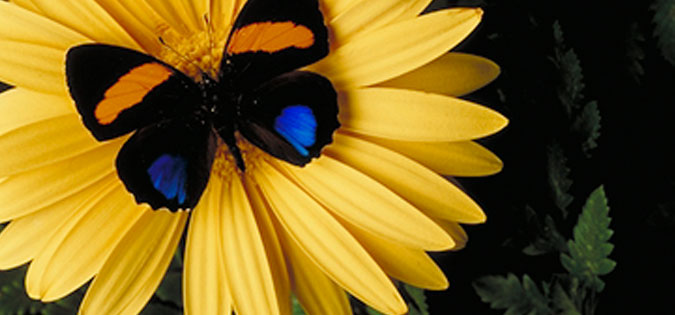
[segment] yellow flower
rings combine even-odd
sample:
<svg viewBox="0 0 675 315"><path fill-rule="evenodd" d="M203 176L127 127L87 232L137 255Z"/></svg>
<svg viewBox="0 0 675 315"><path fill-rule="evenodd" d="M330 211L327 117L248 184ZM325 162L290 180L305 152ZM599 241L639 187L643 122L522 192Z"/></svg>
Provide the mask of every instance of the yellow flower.
<svg viewBox="0 0 675 315"><path fill-rule="evenodd" d="M350 314L347 292L385 314L404 314L407 308L389 277L426 289L441 290L448 286L447 279L425 252L462 248L467 238L459 223L474 224L486 221L483 211L460 189L441 176L484 176L500 171L501 160L472 140L497 132L508 123L504 117L490 109L456 98L488 84L500 72L495 64L477 56L447 52L465 38L481 21L481 9L452 9L419 15L431 0L323 0L321 6L331 37L329 56L306 68L330 79L339 94L340 128L321 156L302 168L287 164L240 140L247 170L239 173L225 146L218 150L210 181L198 205L189 212L154 211L147 204L137 204L117 176L113 161L127 137L98 143L84 127L68 93L64 75L65 55L69 48L89 41L131 48L154 56L194 77L198 67L216 70L230 26L245 1L229 0L126 0L57 1L51 0L0 0L0 80L16 87L0 95L0 222L10 222L0 235L0 269L13 268L30 262L25 283L29 296L45 301L58 300L94 278L79 309L82 314L138 313L147 303L164 275L188 221L183 285L185 310L187 314L290 314L290 295L295 294L308 314Z"/></svg>

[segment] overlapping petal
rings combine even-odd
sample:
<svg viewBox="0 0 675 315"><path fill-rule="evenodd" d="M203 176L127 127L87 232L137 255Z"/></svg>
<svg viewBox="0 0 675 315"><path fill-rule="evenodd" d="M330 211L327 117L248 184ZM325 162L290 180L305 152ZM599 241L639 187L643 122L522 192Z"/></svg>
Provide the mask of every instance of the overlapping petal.
<svg viewBox="0 0 675 315"><path fill-rule="evenodd" d="M36 272L39 276L39 292L28 292L38 295L42 301L53 301L59 299L72 292L86 282L97 273L112 251L128 230L136 221L142 213L122 185L118 182L110 192L103 194L103 198L96 203L81 218L69 220L75 223L71 229L62 228L66 233L65 237L59 242L53 240L32 263L29 273L29 277L34 270L42 267L43 270Z"/></svg>
<svg viewBox="0 0 675 315"><path fill-rule="evenodd" d="M183 284L183 296L186 314L231 314L232 303L223 264L223 250L221 238L221 223L219 207L221 203L221 181L211 181L204 193L204 198L194 210L191 216L187 236L184 261Z"/></svg>
<svg viewBox="0 0 675 315"><path fill-rule="evenodd" d="M93 1L69 1L63 2L51 0L25 0L19 1L13 0L12 2L52 20L70 29L75 31L93 41L138 49L139 48L133 40L121 27L100 5Z"/></svg>
<svg viewBox="0 0 675 315"><path fill-rule="evenodd" d="M499 67L493 62L485 58L468 54L450 52L419 68L400 76L378 84L377 86L399 88L403 89L424 91L426 92L456 96L461 96L472 92L486 85L491 82L499 75L500 71Z"/></svg>
<svg viewBox="0 0 675 315"><path fill-rule="evenodd" d="M373 260L350 233L328 214L326 210L294 184L271 166L260 165L261 170L255 173L256 182L260 183L261 189L266 198L270 203L272 210L284 229L303 250L330 278L355 296L377 309L387 313L402 313L406 310L406 306L391 282Z"/></svg>
<svg viewBox="0 0 675 315"><path fill-rule="evenodd" d="M95 149L70 159L58 162L50 165L14 175L0 183L0 201L3 205L0 209L0 223L16 218L32 213L66 198L92 185L106 176L114 173L114 157L121 147L122 141L116 140Z"/></svg>
<svg viewBox="0 0 675 315"><path fill-rule="evenodd" d="M357 87L375 84L414 70L446 53L467 36L479 23L483 12L479 9L450 9L423 15L417 18L386 26L378 30L354 37L349 41L339 46L327 57L309 67L310 70L317 72L329 78L337 88Z"/></svg>
<svg viewBox="0 0 675 315"><path fill-rule="evenodd" d="M231 178L223 181L221 193L223 197L219 208L222 212L222 226L227 228L221 229L223 246L225 269L230 290L232 295L235 312L243 314L276 314L280 313L269 262L260 232L257 224L248 198L244 190L242 182L239 178Z"/></svg>
<svg viewBox="0 0 675 315"><path fill-rule="evenodd" d="M431 0L369 0L367 1L360 1L345 11L329 21L331 27L330 29L335 43L341 43L348 42L351 37L355 35L361 35L384 26L413 18L423 11L429 4Z"/></svg>
<svg viewBox="0 0 675 315"><path fill-rule="evenodd" d="M303 168L294 167L279 163L274 163L276 167L282 169L286 176L293 179L296 183L328 209L340 217L358 226L395 242L416 248L420 248L428 250L442 250L454 247L453 241L430 219L421 213L410 204L379 183L360 172L329 157L324 157Z"/></svg>
<svg viewBox="0 0 675 315"><path fill-rule="evenodd" d="M437 173L447 175L467 177L492 175L501 171L503 164L497 156L479 144L472 141L442 142L419 142L403 141L380 138L369 137L368 140L386 147L406 156L416 161Z"/></svg>
<svg viewBox="0 0 675 315"><path fill-rule="evenodd" d="M5 133L43 120L74 113L74 109L70 100L63 95L46 94L22 88L14 88L0 93L0 136Z"/></svg>
<svg viewBox="0 0 675 315"><path fill-rule="evenodd" d="M42 16L13 4L0 1L0 19L4 25L0 30L0 58L0 80L15 86L24 87L43 92L65 95L66 91L64 76L65 51L71 46L88 41L86 37L62 25Z"/></svg>
<svg viewBox="0 0 675 315"><path fill-rule="evenodd" d="M80 314L134 314L139 312L150 299L163 277L175 252L188 216L186 212L170 213L166 210L154 211L139 205L137 211L142 212L140 219L134 224L115 248L95 278L87 292L80 308Z"/></svg>
<svg viewBox="0 0 675 315"><path fill-rule="evenodd" d="M355 137L339 133L334 136L334 143L325 149L325 154L352 166L367 175L375 179L407 200L429 216L465 223L479 223L485 221L485 215L480 208L473 200L457 187L437 174L416 162L385 148Z"/></svg>
<svg viewBox="0 0 675 315"><path fill-rule="evenodd" d="M366 135L400 140L417 141L432 141L439 142L469 140L480 138L494 133L505 127L508 121L500 114L493 110L461 99L416 91L387 88L363 88L344 91L340 96L340 119L343 129Z"/></svg>

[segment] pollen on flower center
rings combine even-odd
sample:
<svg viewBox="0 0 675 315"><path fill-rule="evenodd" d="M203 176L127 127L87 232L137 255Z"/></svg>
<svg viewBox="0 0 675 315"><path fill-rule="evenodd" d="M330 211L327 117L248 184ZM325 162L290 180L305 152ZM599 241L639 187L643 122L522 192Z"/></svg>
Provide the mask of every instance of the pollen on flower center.
<svg viewBox="0 0 675 315"><path fill-rule="evenodd" d="M211 173L212 176L218 176L224 179L231 178L237 175L240 171L233 156L230 152L226 144L221 141L220 140L216 151ZM262 161L270 156L266 153L244 139L240 136L237 136L237 145L241 151L242 157L246 166L246 172L251 172L255 170Z"/></svg>
<svg viewBox="0 0 675 315"><path fill-rule="evenodd" d="M164 46L157 57L198 82L202 79L202 71L206 71L213 78L217 77L229 29L215 32L206 31L194 33L190 36L182 36L168 32L159 32ZM223 178L230 178L237 175L239 171L235 159L224 142L220 139L215 154L211 174ZM253 170L268 155L237 134L237 142L248 173Z"/></svg>
<svg viewBox="0 0 675 315"><path fill-rule="evenodd" d="M159 35L163 42L163 47L159 54L158 58L169 64L197 81L201 80L203 71L207 72L211 77L217 77L218 71L227 37L228 31L222 30L217 31L206 31L196 32L188 36L177 35L167 32L163 32Z"/></svg>

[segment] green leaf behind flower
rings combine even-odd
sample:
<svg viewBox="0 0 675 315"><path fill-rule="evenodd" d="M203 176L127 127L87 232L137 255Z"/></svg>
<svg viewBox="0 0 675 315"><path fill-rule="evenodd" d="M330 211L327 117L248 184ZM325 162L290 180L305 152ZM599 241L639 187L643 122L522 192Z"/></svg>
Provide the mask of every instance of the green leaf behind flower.
<svg viewBox="0 0 675 315"><path fill-rule="evenodd" d="M654 11L653 21L655 25L654 30L654 34L658 41L658 45L664 58L673 65L675 65L675 0L656 0L652 8Z"/></svg>
<svg viewBox="0 0 675 315"><path fill-rule="evenodd" d="M574 199L568 192L573 182L569 177L570 171L569 167L567 165L567 160L562 149L559 144L555 143L548 147L547 154L547 163L548 171L547 173L548 181L554 201L557 207L562 211L563 217L567 217L568 213L567 207L571 204Z"/></svg>
<svg viewBox="0 0 675 315"><path fill-rule="evenodd" d="M597 103L596 101L592 101L585 105L585 106L572 125L572 130L579 134L582 138L581 147L582 145L582 150L587 157L591 156L591 150L597 147L597 140L600 136L601 118Z"/></svg>
<svg viewBox="0 0 675 315"><path fill-rule="evenodd" d="M522 284L515 275L509 273L506 277L500 276L486 276L479 279L473 284L475 290L481 298L482 301L489 304L494 309L505 309L505 315L518 315L522 314L537 315L545 315L552 314L549 304L548 298L542 293L534 282L528 275L523 275Z"/></svg>
<svg viewBox="0 0 675 315"><path fill-rule="evenodd" d="M606 284L598 277L608 274L615 268L616 262L608 258L613 249L613 245L608 242L614 232L609 227L611 220L608 215L609 209L603 186L601 186L592 192L583 208L583 210L573 231L574 240L568 240L569 254L561 253L561 262L564 268L572 275L579 278L588 286L597 292L601 292Z"/></svg>

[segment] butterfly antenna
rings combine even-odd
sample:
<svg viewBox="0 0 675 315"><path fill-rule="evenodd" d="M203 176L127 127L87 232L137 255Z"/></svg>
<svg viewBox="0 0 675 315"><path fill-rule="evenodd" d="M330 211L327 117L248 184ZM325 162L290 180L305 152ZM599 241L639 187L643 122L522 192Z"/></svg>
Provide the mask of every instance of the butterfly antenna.
<svg viewBox="0 0 675 315"><path fill-rule="evenodd" d="M162 37L161 36L157 38L161 44L175 54L188 63L194 66L199 70L202 75L202 76L207 75L208 77L208 73L203 69L195 62L189 58L185 55L179 52L175 49L166 43Z"/></svg>

